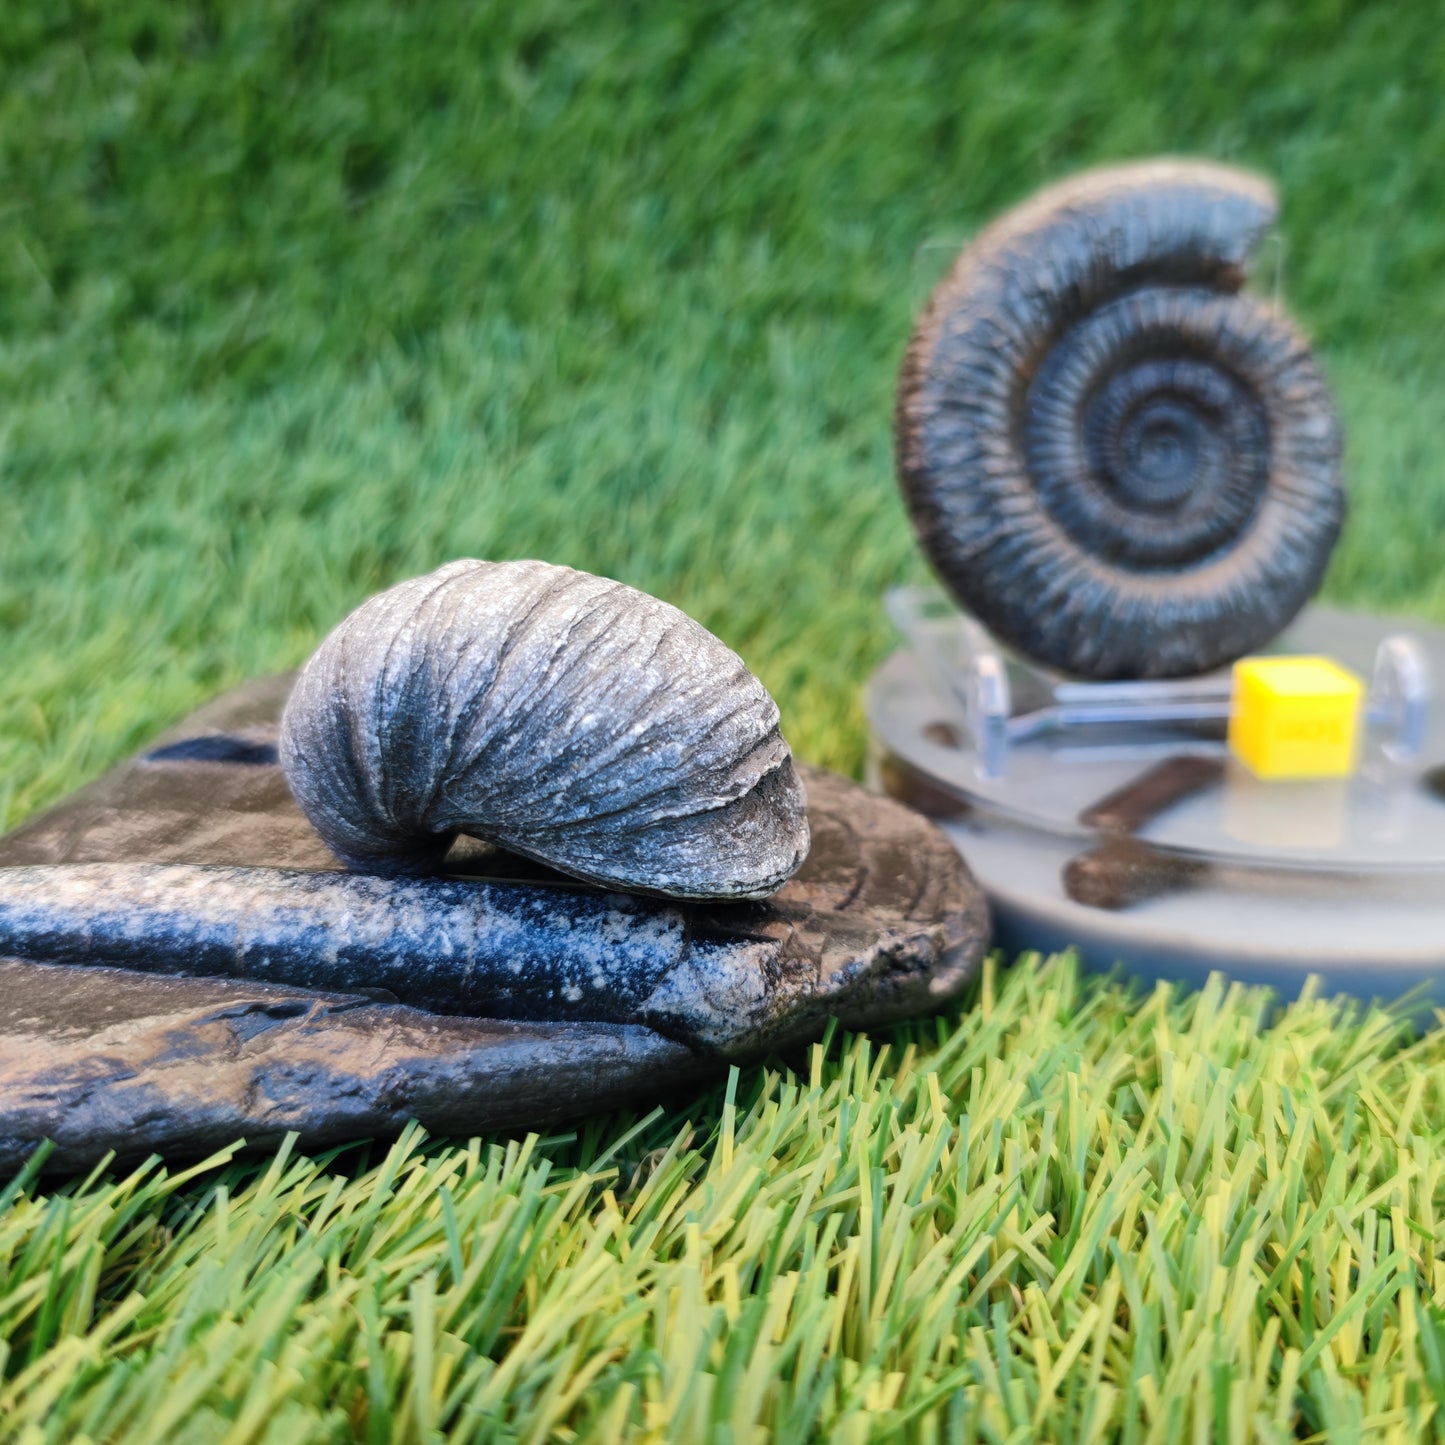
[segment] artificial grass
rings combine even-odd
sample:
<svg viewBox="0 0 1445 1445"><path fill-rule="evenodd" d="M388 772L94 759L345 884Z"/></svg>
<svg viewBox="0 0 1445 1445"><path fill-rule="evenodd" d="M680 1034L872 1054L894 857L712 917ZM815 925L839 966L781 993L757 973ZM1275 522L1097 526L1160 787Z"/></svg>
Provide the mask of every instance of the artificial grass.
<svg viewBox="0 0 1445 1445"><path fill-rule="evenodd" d="M1445 1436L1445 1315L1438 1302L1445 1287L1445 1031L1411 1041L1400 1020L1304 997L1272 1022L1264 991L1214 985L1183 999L1164 986L1141 999L1062 958L986 975L970 1007L891 1040L836 1039L785 1065L733 1074L724 1088L679 1110L586 1122L573 1136L436 1146L410 1134L390 1149L166 1172L153 1168L46 1192L21 1179L0 1222L0 1321L10 1350L0 1416L17 1440L275 1441L690 1440L1400 1440Z"/></svg>
<svg viewBox="0 0 1445 1445"><path fill-rule="evenodd" d="M1436 554L1445 514L1438 413L1445 318L1440 27L1428 8L1229 2L1185 8L1029 0L1006 4L432 4L11 0L0 31L0 820L11 824L87 779L225 684L301 660L324 629L373 590L457 556L540 556L621 577L685 607L743 653L779 698L789 739L807 759L856 772L864 752L857 688L890 644L878 593L923 573L892 486L888 418L893 375L912 316L957 243L998 208L1080 165L1173 150L1254 164L1280 180L1284 295L1317 340L1347 423L1352 518L1326 587L1331 596L1445 618ZM246 1438L294 1439L311 1412L339 1438L505 1427L444 1400L466 1380L523 1434L569 1397L555 1428L606 1431L604 1407L661 1436L695 1410L798 1438L811 1403L837 1430L920 1435L960 1417L997 1439L1091 1429L1138 1440L1262 1413L1265 1438L1339 1425L1412 1439L1442 1384L1434 1227L1440 1046L1310 1005L1264 1035L1262 1000L1178 1000L1136 1013L1117 989L1026 962L1001 986L1011 1026L976 1011L897 1033L892 1055L829 1052L818 1090L748 1070L735 1096L678 1100L619 1150L624 1172L598 1181L627 1123L590 1120L569 1144L430 1146L392 1166L408 1190L386 1199L373 1162L231 1167L190 1181L27 1185L4 1217L0 1312L9 1340L0 1434L150 1440L168 1417L175 1439ZM550 1211L556 1226L525 1269L497 1241ZM491 1303L457 1294L468 1267L497 1282ZM636 1165L689 1130L693 1141L650 1175Z"/></svg>

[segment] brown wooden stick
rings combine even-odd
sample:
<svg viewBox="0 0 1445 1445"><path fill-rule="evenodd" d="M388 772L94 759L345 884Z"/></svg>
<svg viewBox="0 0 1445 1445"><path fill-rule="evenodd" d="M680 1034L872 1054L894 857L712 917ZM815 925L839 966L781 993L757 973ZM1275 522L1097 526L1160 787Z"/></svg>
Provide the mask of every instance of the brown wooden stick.
<svg viewBox="0 0 1445 1445"><path fill-rule="evenodd" d="M1162 813L1185 799L1221 782L1224 775L1224 762L1218 758L1183 755L1170 758L1148 770L1089 806L1078 815L1080 824L1111 834L1133 834Z"/></svg>

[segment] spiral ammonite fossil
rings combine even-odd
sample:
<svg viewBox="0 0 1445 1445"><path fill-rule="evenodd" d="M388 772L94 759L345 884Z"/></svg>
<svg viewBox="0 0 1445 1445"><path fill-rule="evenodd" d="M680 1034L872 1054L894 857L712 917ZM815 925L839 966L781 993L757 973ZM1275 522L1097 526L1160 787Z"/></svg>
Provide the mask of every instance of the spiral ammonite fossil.
<svg viewBox="0 0 1445 1445"><path fill-rule="evenodd" d="M1212 670L1266 644L1317 590L1342 523L1341 437L1331 396L1300 333L1277 309L1241 291L1252 252L1277 215L1274 191L1263 178L1209 162L1151 161L1089 172L1046 190L991 225L964 250L916 325L902 370L896 408L897 472L917 533L937 572L961 602L1002 640L1043 664L1082 677L1112 679L1184 676Z"/></svg>

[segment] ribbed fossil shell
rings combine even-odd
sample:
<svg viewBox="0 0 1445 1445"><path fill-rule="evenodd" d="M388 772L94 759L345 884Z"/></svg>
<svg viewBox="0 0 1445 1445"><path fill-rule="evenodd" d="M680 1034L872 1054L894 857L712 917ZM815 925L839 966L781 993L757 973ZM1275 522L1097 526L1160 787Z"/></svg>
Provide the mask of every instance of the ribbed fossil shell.
<svg viewBox="0 0 1445 1445"><path fill-rule="evenodd" d="M434 872L458 833L478 837L603 886L676 897L753 898L771 893L802 864L809 844L804 797L772 698L734 653L679 609L615 581L536 561L493 563L466 560L397 586L366 602L335 629L305 666L284 712L279 753L292 794L325 842L348 866L368 872Z"/></svg>
<svg viewBox="0 0 1445 1445"><path fill-rule="evenodd" d="M1214 164L1155 161L1090 172L1043 192L992 225L964 250L915 328L900 378L896 416L897 470L916 530L936 570L962 603L1005 641L1047 665L1094 679L1169 677L1208 671L1261 646L1285 626L1317 588L1341 525L1340 436L1331 397L1300 335L1275 309L1240 292L1251 253L1276 216L1273 189L1259 177Z"/></svg>

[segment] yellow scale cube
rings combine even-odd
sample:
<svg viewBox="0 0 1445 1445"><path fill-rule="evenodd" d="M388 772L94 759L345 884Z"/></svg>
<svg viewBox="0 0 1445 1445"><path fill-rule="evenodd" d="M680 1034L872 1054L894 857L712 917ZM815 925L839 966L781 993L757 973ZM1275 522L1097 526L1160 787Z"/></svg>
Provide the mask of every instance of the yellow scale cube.
<svg viewBox="0 0 1445 1445"><path fill-rule="evenodd" d="M1348 777L1355 769L1363 684L1357 676L1327 658L1312 656L1272 656L1246 658L1235 663L1228 735L1229 749L1261 779Z"/></svg>

